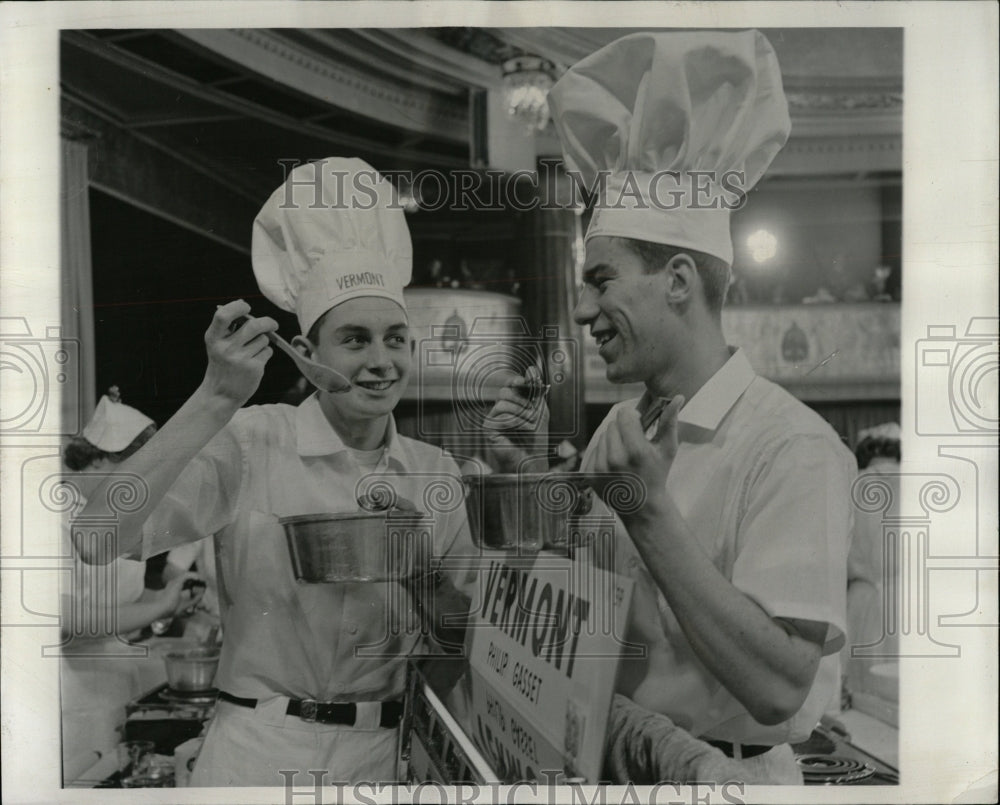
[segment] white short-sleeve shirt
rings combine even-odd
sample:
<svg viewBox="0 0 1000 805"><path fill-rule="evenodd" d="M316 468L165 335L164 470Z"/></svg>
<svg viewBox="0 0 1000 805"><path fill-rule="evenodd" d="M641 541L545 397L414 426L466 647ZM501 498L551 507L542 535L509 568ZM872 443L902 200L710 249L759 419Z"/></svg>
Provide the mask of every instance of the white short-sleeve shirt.
<svg viewBox="0 0 1000 805"><path fill-rule="evenodd" d="M629 539L617 539L616 570L636 580L629 636L649 648L646 661L625 661L621 680L635 702L668 716L697 736L748 744L772 745L807 738L839 685L836 653L845 640L846 564L852 522L851 485L857 469L853 457L827 422L774 383L756 375L742 351L735 350L728 361L686 404L679 415L678 450L666 483L675 505L720 572L773 618L803 619L829 624L823 659L806 703L792 719L774 726L760 725L700 662L666 601ZM622 406L637 406L637 400L617 404L596 432L592 446ZM585 469L590 459L589 450L582 463Z"/></svg>
<svg viewBox="0 0 1000 805"><path fill-rule="evenodd" d="M297 407L283 404L243 408L192 461L143 527L143 556L151 556L182 543L215 535L220 607L226 636L215 686L235 696L260 699L282 696L330 701L366 701L393 698L403 693L405 660L421 639L409 595L396 583L306 584L295 581L286 539L278 518L303 514L358 512L356 483L371 471L361 468L324 416L315 394ZM384 454L375 471L389 475L397 493L434 517L433 543L435 556L471 548L458 467L441 449L397 434L391 416Z"/></svg>

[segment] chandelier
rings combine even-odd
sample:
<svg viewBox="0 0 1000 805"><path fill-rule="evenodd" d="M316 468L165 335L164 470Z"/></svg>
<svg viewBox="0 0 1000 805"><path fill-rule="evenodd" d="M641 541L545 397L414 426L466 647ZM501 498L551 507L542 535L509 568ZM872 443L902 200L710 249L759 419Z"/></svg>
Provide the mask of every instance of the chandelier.
<svg viewBox="0 0 1000 805"><path fill-rule="evenodd" d="M552 63L545 59L533 56L519 56L507 60L502 65L504 99L508 113L514 118L522 123L529 133L544 129L549 122L549 112L547 102L547 94L553 83L552 74L554 67Z"/></svg>

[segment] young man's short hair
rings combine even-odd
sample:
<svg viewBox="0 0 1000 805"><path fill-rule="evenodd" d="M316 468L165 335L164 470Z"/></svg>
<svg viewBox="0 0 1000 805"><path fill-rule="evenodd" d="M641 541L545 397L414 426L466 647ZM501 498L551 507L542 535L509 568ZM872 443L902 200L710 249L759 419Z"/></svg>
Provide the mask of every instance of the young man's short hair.
<svg viewBox="0 0 1000 805"><path fill-rule="evenodd" d="M720 314L724 303L729 283L730 269L729 265L719 258L697 250L683 248L626 237L619 237L620 241L643 261L647 272L654 272L664 267L675 255L683 253L690 255L701 277L707 306L714 314Z"/></svg>

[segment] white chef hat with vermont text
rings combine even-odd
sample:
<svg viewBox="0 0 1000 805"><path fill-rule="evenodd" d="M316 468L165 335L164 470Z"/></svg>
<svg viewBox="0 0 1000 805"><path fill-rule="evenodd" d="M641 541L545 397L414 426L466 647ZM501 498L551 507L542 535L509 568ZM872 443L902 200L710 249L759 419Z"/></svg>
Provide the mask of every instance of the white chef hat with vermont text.
<svg viewBox="0 0 1000 805"><path fill-rule="evenodd" d="M788 138L790 122L777 58L768 40L758 31L728 32L693 32L634 33L610 44L578 62L551 88L548 99L568 169L576 171L587 190L597 189L600 194L587 236L620 236L704 251L731 264L733 255L729 224L730 212L755 185Z"/></svg>
<svg viewBox="0 0 1000 805"><path fill-rule="evenodd" d="M403 288L410 282L412 271L412 245L404 213L391 184L362 159L333 157L296 167L268 199L254 221L252 241L253 269L261 292L279 308L296 313L303 335L328 310L355 297L368 296L386 297L404 307Z"/></svg>

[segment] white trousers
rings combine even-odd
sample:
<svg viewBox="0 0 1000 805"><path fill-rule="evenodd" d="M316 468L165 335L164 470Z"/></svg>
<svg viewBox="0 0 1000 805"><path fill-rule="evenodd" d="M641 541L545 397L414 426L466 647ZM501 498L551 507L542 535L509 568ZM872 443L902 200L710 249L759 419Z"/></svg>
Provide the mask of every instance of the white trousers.
<svg viewBox="0 0 1000 805"><path fill-rule="evenodd" d="M377 724L378 707L359 704L358 726L332 725L306 722L284 713L288 699L277 698L258 703L255 710L220 700L190 780L191 787L224 786L291 786L297 791L312 791L316 785L364 782L393 782L397 780L397 749L399 729L380 728Z"/></svg>

